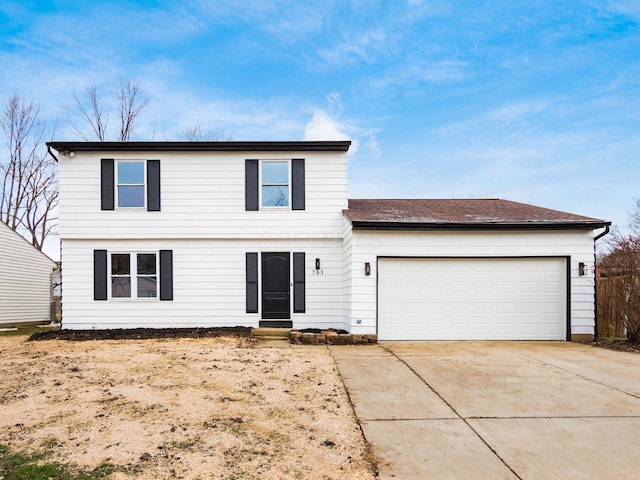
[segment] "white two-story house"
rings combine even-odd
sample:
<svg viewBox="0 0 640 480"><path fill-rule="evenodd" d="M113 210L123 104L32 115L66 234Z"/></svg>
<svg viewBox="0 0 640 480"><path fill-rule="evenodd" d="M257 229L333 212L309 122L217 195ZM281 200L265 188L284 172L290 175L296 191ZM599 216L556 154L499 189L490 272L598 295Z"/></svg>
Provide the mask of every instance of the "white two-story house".
<svg viewBox="0 0 640 480"><path fill-rule="evenodd" d="M347 200L348 141L307 142L49 142L48 147L59 163L63 329L77 329L257 326L297 328L335 328L357 333L377 333L380 339L572 339L594 335L594 240L597 229L609 227L606 221L498 199L466 200Z"/></svg>

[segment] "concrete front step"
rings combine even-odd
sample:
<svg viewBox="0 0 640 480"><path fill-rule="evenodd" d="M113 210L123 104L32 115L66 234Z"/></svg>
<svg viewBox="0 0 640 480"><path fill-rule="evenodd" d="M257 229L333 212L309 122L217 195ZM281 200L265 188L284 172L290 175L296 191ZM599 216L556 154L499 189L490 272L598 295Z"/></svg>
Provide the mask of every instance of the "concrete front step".
<svg viewBox="0 0 640 480"><path fill-rule="evenodd" d="M288 340L291 329L289 328L268 328L262 327L260 328L253 328L251 333L251 337L276 339L277 338L284 340Z"/></svg>

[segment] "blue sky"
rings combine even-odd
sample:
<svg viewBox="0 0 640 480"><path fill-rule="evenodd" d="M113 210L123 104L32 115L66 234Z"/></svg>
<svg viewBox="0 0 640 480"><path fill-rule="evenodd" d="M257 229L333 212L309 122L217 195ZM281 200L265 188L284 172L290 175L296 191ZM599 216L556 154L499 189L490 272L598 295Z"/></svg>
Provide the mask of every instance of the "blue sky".
<svg viewBox="0 0 640 480"><path fill-rule="evenodd" d="M43 118L56 127L55 140L77 139L67 121L74 91L81 93L93 83L107 100L123 79L135 79L152 98L135 131L135 140L173 140L184 130L197 124L237 140L353 139L349 175L349 195L354 198L462 198L499 197L610 220L623 227L633 199L640 194L640 1L353 1L296 2L292 1L59 1L49 2L5 0L0 6L0 99L3 105L13 92L40 104Z"/></svg>

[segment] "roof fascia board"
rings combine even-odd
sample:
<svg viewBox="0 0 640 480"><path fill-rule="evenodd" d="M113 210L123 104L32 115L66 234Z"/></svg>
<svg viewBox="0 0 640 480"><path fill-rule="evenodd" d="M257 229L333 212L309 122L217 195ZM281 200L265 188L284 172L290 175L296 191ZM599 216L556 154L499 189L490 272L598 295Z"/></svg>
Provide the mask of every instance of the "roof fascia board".
<svg viewBox="0 0 640 480"><path fill-rule="evenodd" d="M188 151L243 152L247 151L256 152L277 152L288 151L305 152L320 151L347 152L352 142L348 141L250 141L226 142L199 142L181 141L159 142L91 142L57 141L47 142L46 146L54 148L58 152L68 151L73 152L144 151L168 151L175 152Z"/></svg>
<svg viewBox="0 0 640 480"><path fill-rule="evenodd" d="M428 230L535 230L593 230L611 225L611 222L557 222L535 223L532 222L522 223L419 223L384 222L351 221L353 230L402 230L406 231L417 230L421 231Z"/></svg>

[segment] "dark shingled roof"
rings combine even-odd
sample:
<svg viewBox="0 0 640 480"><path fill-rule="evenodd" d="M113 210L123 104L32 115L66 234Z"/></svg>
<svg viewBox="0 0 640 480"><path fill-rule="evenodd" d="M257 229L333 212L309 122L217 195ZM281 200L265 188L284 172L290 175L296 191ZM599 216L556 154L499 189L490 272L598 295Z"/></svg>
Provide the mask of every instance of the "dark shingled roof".
<svg viewBox="0 0 640 480"><path fill-rule="evenodd" d="M499 199L349 199L349 209L344 211L355 229L436 229L447 228L470 229L476 228L487 229L509 228L514 229L547 229L564 228L595 229L610 225L611 222L511 201Z"/></svg>

